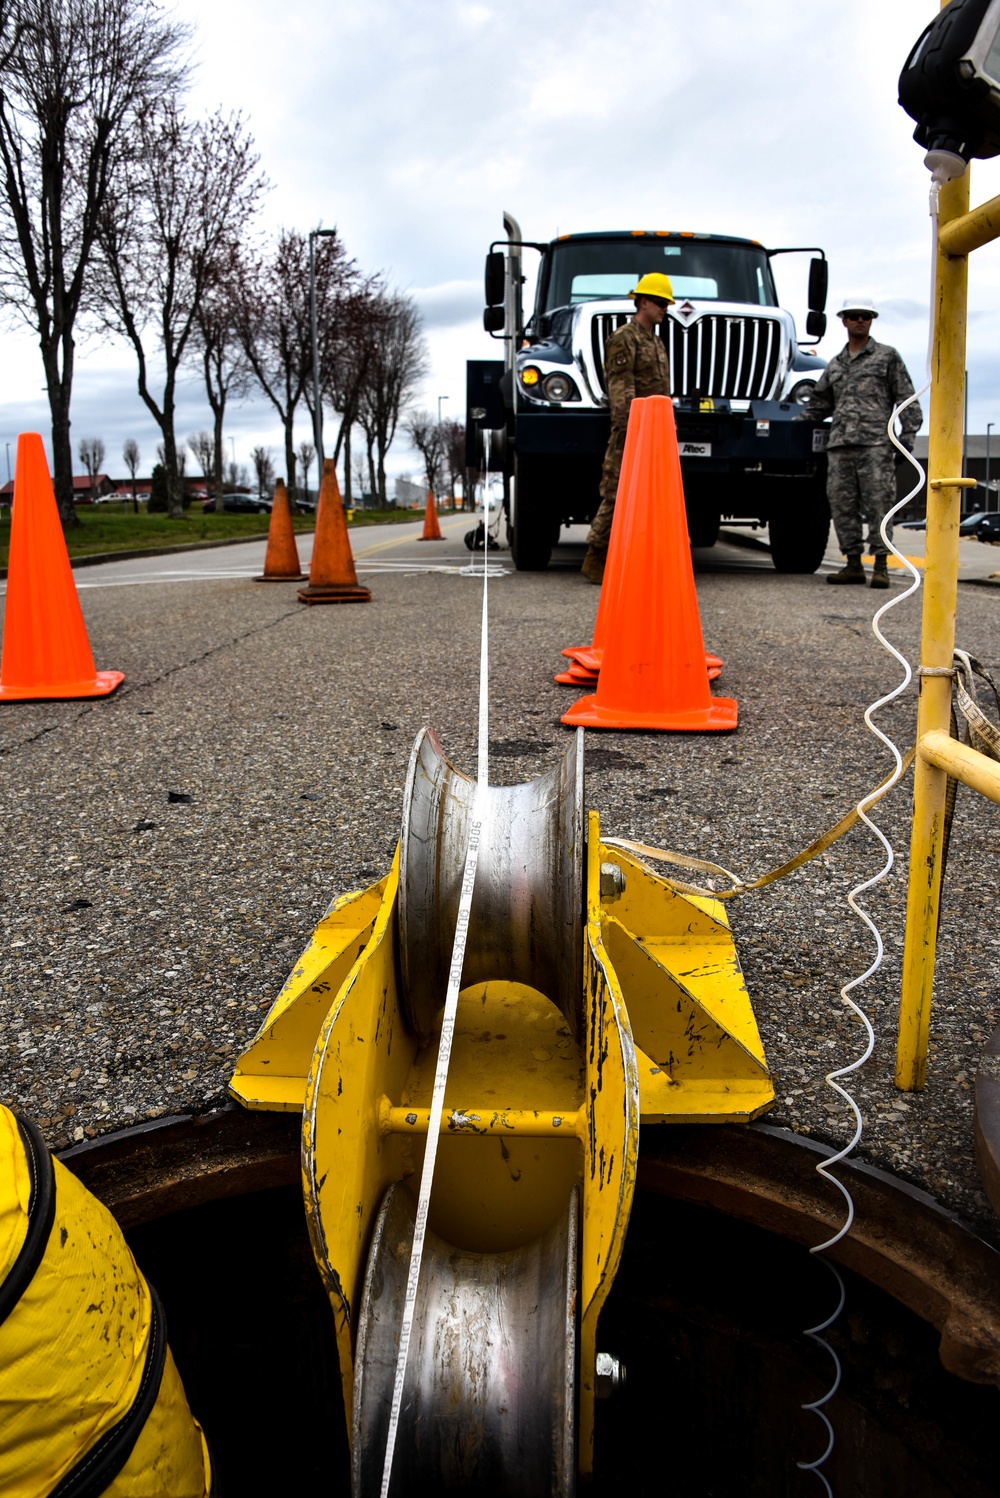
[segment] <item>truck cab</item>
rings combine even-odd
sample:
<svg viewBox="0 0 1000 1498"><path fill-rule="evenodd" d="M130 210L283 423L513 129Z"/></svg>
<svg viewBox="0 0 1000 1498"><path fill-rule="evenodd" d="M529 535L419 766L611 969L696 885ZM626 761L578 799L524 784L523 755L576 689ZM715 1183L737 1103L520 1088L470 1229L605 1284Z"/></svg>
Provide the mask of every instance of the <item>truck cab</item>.
<svg viewBox="0 0 1000 1498"><path fill-rule="evenodd" d="M714 545L721 523L769 526L773 562L780 571L815 571L823 557L830 522L825 493L825 426L803 419L803 407L825 361L799 343L793 316L779 305L771 263L776 254L811 253L808 334L817 339L825 330L826 261L821 251L769 250L754 240L665 229L568 234L546 243L523 241L516 221L505 214L506 242L487 256L485 328L504 342L504 360L469 362L467 427L470 466L481 466L488 450L490 469L502 471L508 535L518 570L545 569L563 524L590 522L599 504L600 470L611 424L603 374L606 340L634 311L628 293L644 273L659 271L670 276L676 299L657 331L667 344L691 544ZM521 305L524 252L540 255L534 309L526 320Z"/></svg>

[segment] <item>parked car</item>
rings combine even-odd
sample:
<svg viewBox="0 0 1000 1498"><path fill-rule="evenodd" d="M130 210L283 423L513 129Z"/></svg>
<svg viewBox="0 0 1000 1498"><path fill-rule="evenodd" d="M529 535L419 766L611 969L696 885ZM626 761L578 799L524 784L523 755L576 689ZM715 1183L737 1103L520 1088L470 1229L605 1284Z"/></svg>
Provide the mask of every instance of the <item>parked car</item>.
<svg viewBox="0 0 1000 1498"><path fill-rule="evenodd" d="M967 538L974 537L979 539L988 540L1000 539L1000 514L996 512L975 511L968 514L960 521L959 530L960 537Z"/></svg>
<svg viewBox="0 0 1000 1498"><path fill-rule="evenodd" d="M986 543L1000 543L1000 513L994 511L986 513L979 517L979 523L972 533L980 541Z"/></svg>
<svg viewBox="0 0 1000 1498"><path fill-rule="evenodd" d="M272 506L270 501L243 494L229 494L224 497L224 511L236 513L270 513ZM205 501L203 508L203 513L216 513L216 498L212 496Z"/></svg>

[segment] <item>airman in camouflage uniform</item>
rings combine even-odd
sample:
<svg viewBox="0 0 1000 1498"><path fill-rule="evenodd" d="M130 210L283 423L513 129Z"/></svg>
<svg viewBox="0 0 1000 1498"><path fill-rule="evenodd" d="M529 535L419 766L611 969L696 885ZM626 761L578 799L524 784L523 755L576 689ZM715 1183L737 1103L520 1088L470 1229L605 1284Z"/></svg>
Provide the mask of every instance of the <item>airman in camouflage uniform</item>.
<svg viewBox="0 0 1000 1498"><path fill-rule="evenodd" d="M883 518L895 502L895 451L886 434L893 408L913 394L913 386L903 360L895 348L875 341L870 335L871 320L879 314L866 297L845 303L840 315L848 334L848 345L826 366L802 414L808 419L820 420L831 417L828 457L827 492L838 541L847 559L846 567L827 576L828 583L866 583L862 562L863 522L868 524L867 544L875 559L871 587L888 588L887 551L879 530ZM919 405L913 402L899 417L902 443L912 450L913 439L923 420Z"/></svg>
<svg viewBox="0 0 1000 1498"><path fill-rule="evenodd" d="M588 535L588 549L581 571L592 581L601 582L609 542L631 403L637 397L670 394L668 361L665 347L655 330L663 318L672 296L667 278L661 274L642 278L636 291L646 282L665 283L651 288L667 293L662 295L635 294L636 315L608 339L605 351L605 376L611 415L611 432L604 459L600 486L601 502Z"/></svg>

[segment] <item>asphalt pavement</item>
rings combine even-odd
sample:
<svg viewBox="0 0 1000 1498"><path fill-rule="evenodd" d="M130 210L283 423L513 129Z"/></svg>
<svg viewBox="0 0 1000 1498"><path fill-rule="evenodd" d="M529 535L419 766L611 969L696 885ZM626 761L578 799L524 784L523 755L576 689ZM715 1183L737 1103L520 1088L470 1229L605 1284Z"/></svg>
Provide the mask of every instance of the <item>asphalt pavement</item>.
<svg viewBox="0 0 1000 1498"><path fill-rule="evenodd" d="M442 542L420 542L421 521L351 533L359 573L372 590L371 604L304 608L291 584L257 584L264 542L86 567L75 574L98 669L124 670L124 686L105 700L0 705L2 1099L37 1119L54 1147L153 1117L220 1106L232 1068L333 897L381 877L393 857L410 745L428 723L460 770L475 772L480 584L462 540L471 516L444 517ZM694 553L704 644L726 661L716 691L738 699L741 725L732 735L587 732L586 802L600 811L604 831L715 860L749 878L783 862L841 816L890 770L890 757L861 721L864 708L896 685L901 671L871 635L870 616L891 594L825 585L836 551L816 576L777 576L760 538ZM860 1154L927 1190L996 1242L993 1217L977 1181L972 1142L972 1085L981 1048L997 1022L996 807L960 789L950 855L927 1089L904 1096L892 1084L904 904L910 782L877 811L895 850L895 869L867 901L885 939L885 965L858 993L876 1026L877 1050L856 1081L866 1124ZM839 998L840 987L870 964L872 939L846 905L846 891L883 864L881 848L862 827L799 872L731 906L732 924L779 1094L772 1121L835 1144L850 1136L850 1117L822 1077L860 1051L864 1039ZM546 574L516 574L506 550L490 551L490 763L494 783L537 776L567 741L559 718L575 695L552 681L563 646L589 642L599 593L579 575L583 533L575 531ZM957 642L993 669L1000 667L999 592L986 582L1000 551L963 542ZM919 649L919 600L908 599L883 626L912 663ZM913 686L879 720L904 749L914 740ZM922 556L923 533L903 532L907 553Z"/></svg>

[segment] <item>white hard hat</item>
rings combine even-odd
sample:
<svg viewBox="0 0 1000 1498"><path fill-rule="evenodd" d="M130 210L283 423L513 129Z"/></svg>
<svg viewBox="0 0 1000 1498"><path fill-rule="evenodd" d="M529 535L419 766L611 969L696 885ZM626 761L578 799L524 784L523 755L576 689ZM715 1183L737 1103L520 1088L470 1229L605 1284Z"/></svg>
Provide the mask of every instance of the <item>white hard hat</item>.
<svg viewBox="0 0 1000 1498"><path fill-rule="evenodd" d="M836 315L843 317L847 312L855 311L870 312L873 318L877 318L879 314L871 298L866 296L861 296L851 299L845 299Z"/></svg>

